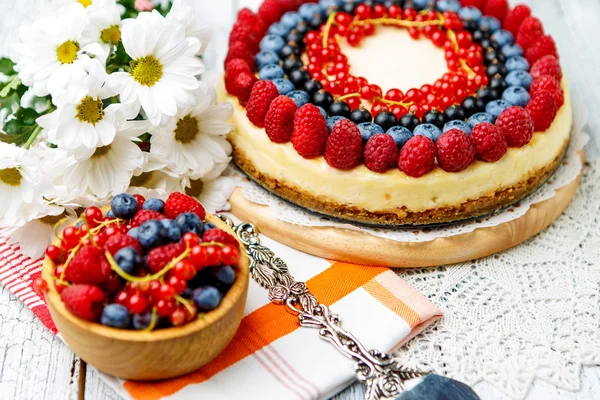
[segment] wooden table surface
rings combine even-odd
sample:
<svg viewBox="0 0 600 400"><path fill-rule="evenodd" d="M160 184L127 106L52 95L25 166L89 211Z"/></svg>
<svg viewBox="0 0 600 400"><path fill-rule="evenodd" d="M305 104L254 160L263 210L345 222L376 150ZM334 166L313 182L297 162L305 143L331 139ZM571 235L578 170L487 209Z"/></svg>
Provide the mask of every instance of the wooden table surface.
<svg viewBox="0 0 600 400"><path fill-rule="evenodd" d="M58 339L39 322L32 312L21 303L6 289L0 287L0 399L118 399L117 394L101 380L94 368L88 368ZM600 76L600 25L596 22L600 16L600 0L530 0L520 2L529 4L545 24L546 30L552 34L558 43L562 61L575 94L583 98L589 109L589 122L593 136L587 150L587 158L598 158L600 154L600 113L595 112L599 106ZM214 40L207 55L215 59L222 57L228 29L236 9L245 6L256 7L260 0L221 0L217 7L212 0L193 0L198 8L198 17L214 26ZM40 4L50 0L0 0L0 55L13 54L8 46L16 40L16 28L36 16ZM539 380L535 382L528 396L529 400L588 400L600 398L600 367L587 367L582 370L582 386L580 392L568 392ZM498 390L486 383L481 383L474 387L483 400L509 399ZM335 400L360 400L363 393L356 384L337 396Z"/></svg>

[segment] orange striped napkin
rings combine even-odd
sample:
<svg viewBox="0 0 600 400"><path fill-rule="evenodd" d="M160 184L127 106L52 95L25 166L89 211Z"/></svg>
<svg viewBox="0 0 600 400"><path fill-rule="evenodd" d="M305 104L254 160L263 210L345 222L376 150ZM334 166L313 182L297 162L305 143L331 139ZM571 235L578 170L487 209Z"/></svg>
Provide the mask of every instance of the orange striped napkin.
<svg viewBox="0 0 600 400"><path fill-rule="evenodd" d="M320 339L317 330L299 327L297 319L281 306L269 304L266 290L251 281L244 319L236 335L228 347L211 363L186 376L158 382L146 383L122 380L104 375L104 379L126 398L149 400L167 399L239 399L241 395L246 399L327 399L352 383L354 378L352 362L339 353L328 343ZM286 262L296 280L306 282L309 289L319 300L341 316L343 326L348 329L369 348L388 350L395 349L442 316L440 310L403 281L391 269L355 265L329 261L302 253L263 237L260 240Z"/></svg>

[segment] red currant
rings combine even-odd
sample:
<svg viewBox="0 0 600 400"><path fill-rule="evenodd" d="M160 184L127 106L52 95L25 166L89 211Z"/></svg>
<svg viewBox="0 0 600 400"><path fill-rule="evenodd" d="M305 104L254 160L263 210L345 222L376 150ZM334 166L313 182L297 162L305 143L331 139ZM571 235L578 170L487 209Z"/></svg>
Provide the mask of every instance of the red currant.
<svg viewBox="0 0 600 400"><path fill-rule="evenodd" d="M235 247L231 245L227 245L221 249L221 256L223 264L230 265L235 265L238 263L240 256L239 250Z"/></svg>
<svg viewBox="0 0 600 400"><path fill-rule="evenodd" d="M335 19L336 23L341 26L346 26L346 27L351 24L353 17L349 14L344 12L340 12L336 14Z"/></svg>
<svg viewBox="0 0 600 400"><path fill-rule="evenodd" d="M221 260L221 250L219 247L215 246L209 246L204 248L206 248L207 261L206 259L206 265L211 266L215 266L220 264Z"/></svg>
<svg viewBox="0 0 600 400"><path fill-rule="evenodd" d="M172 299L161 299L157 302L156 306L156 310L158 315L162 317L166 317L170 316L175 309L176 307L176 302Z"/></svg>
<svg viewBox="0 0 600 400"><path fill-rule="evenodd" d="M88 226L91 228L93 228L97 226L102 222L103 218L103 214L101 210L97 207L92 206L92 207L87 208L84 213L84 216ZM86 225L84 223L84 225L82 227Z"/></svg>
<svg viewBox="0 0 600 400"><path fill-rule="evenodd" d="M62 252L60 248L54 245L51 245L47 247L46 252L46 256L50 258L54 263L61 262L63 257L63 256Z"/></svg>
<svg viewBox="0 0 600 400"><path fill-rule="evenodd" d="M194 264L188 260L182 260L176 264L173 270L173 274L179 279L184 281L188 281L194 277L196 272Z"/></svg>
<svg viewBox="0 0 600 400"><path fill-rule="evenodd" d="M398 5L394 4L389 7L387 11L388 15L388 17L392 19L396 19L400 18L402 13L402 9Z"/></svg>
<svg viewBox="0 0 600 400"><path fill-rule="evenodd" d="M145 313L148 309L149 305L149 302L146 296L139 294L135 294L130 297L128 302L127 307L130 313L137 314Z"/></svg>
<svg viewBox="0 0 600 400"><path fill-rule="evenodd" d="M360 5L357 5L354 11L355 16L356 16L361 20L369 19L371 16L371 9L368 5L362 4L358 4Z"/></svg>
<svg viewBox="0 0 600 400"><path fill-rule="evenodd" d="M41 278L37 278L33 283L33 288L36 294L41 295L47 291L48 287L48 286L45 280Z"/></svg>
<svg viewBox="0 0 600 400"><path fill-rule="evenodd" d="M186 316L185 312L181 309L177 307L171 314L169 318L172 325L175 326L179 326L185 323L186 321Z"/></svg>
<svg viewBox="0 0 600 400"><path fill-rule="evenodd" d="M54 274L55 278L60 279L62 275L64 269L64 265L61 264L61 265L56 266L54 269Z"/></svg>
<svg viewBox="0 0 600 400"><path fill-rule="evenodd" d="M60 282L59 280L55 280L54 282L54 286L56 290L60 295L64 289L65 290L68 286Z"/></svg>
<svg viewBox="0 0 600 400"><path fill-rule="evenodd" d="M380 18L384 17L386 10L385 6L382 4L375 4L373 8L373 16L376 18Z"/></svg>
<svg viewBox="0 0 600 400"><path fill-rule="evenodd" d="M115 303L122 305L126 307L128 306L130 294L125 290L120 290L115 297Z"/></svg>
<svg viewBox="0 0 600 400"><path fill-rule="evenodd" d="M197 245L200 244L200 239L198 235L192 232L187 232L182 236L182 240L184 244L186 244L187 247L192 248Z"/></svg>
<svg viewBox="0 0 600 400"><path fill-rule="evenodd" d="M402 91L398 89L391 89L386 92L385 97L387 100L394 101L402 101L404 97L404 95Z"/></svg>
<svg viewBox="0 0 600 400"><path fill-rule="evenodd" d="M173 275L167 279L167 284L176 292L174 293L180 294L187 288L187 284L185 280L180 279L177 277Z"/></svg>
<svg viewBox="0 0 600 400"><path fill-rule="evenodd" d="M376 27L374 24L369 23L365 23L364 28L364 34L367 36L371 36L375 33Z"/></svg>
<svg viewBox="0 0 600 400"><path fill-rule="evenodd" d="M80 237L79 236L79 232L77 228L73 226L68 226L63 232L63 236L62 245L68 250L69 250L75 247L79 242Z"/></svg>
<svg viewBox="0 0 600 400"><path fill-rule="evenodd" d="M107 281L103 282L101 286L107 292L111 294L115 293L120 290L123 285L123 284L120 277L119 276L115 274L111 274Z"/></svg>
<svg viewBox="0 0 600 400"><path fill-rule="evenodd" d="M164 283L166 284L161 284L161 285L158 289L155 294L156 298L168 300L166 299L171 299L175 296L176 292L174 288L168 284Z"/></svg>

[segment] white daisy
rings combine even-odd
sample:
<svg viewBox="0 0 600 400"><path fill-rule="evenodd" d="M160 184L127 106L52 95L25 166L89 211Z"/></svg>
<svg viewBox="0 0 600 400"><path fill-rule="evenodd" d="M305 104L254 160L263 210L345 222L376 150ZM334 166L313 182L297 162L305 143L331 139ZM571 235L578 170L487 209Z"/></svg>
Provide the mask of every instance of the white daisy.
<svg viewBox="0 0 600 400"><path fill-rule="evenodd" d="M10 226L21 225L28 220L41 209L43 201L41 190L43 183L40 179L38 161L34 153L13 145L0 142L0 184L0 226Z"/></svg>
<svg viewBox="0 0 600 400"><path fill-rule="evenodd" d="M147 121L129 121L117 127L117 132L113 142L106 146L98 147L89 159L79 161L73 160L66 168L64 172L64 180L74 187L79 187L83 192L98 198L104 198L108 196L124 192L128 187L134 171L142 166L144 162L144 157L141 149L135 142L139 136L147 131L148 127Z"/></svg>
<svg viewBox="0 0 600 400"><path fill-rule="evenodd" d="M89 60L87 53L97 55L102 54L102 49L97 43L82 48L81 35L87 19L83 7L69 7L57 15L48 16L40 19L33 26L20 28L20 35L21 41L16 48L17 56L15 69L24 85L32 87L36 96L45 96L65 87L72 80L80 80L86 75L81 60Z"/></svg>
<svg viewBox="0 0 600 400"><path fill-rule="evenodd" d="M117 45L121 39L121 17L119 8L114 0L106 1L95 3L87 8L88 23L84 29L82 36L82 41L84 44L97 43L101 45L104 52L104 56L102 61L104 64L111 51L111 47Z"/></svg>
<svg viewBox="0 0 600 400"><path fill-rule="evenodd" d="M172 192L176 191L181 185L181 180L178 174L171 171L172 163L153 154L144 152L144 165L134 171L128 192L132 194L140 194L147 198L154 197L164 199Z"/></svg>
<svg viewBox="0 0 600 400"><path fill-rule="evenodd" d="M91 6L103 5L111 1L114 2L114 0L54 0L50 3L54 9L60 11L68 7L72 7L74 4L87 10Z"/></svg>
<svg viewBox="0 0 600 400"><path fill-rule="evenodd" d="M112 104L105 108L102 99L108 96L103 91L103 87L106 77L106 73L98 61L92 61L88 77L77 84L68 85L70 89L68 95L61 96L57 109L52 113L38 118L37 122L42 128L46 129L49 141L70 153L77 160L87 159L92 155L97 147L106 146L112 143L115 137L117 118L119 118L119 104Z"/></svg>
<svg viewBox="0 0 600 400"><path fill-rule="evenodd" d="M196 92L196 103L194 107L182 110L165 127L157 127L152 131L151 144L151 152L174 162L174 172L179 174L192 173L201 178L213 170L217 164L230 162L231 146L224 136L231 130L231 126L227 121L232 117L232 107L229 103L216 104L216 91L203 83Z"/></svg>
<svg viewBox="0 0 600 400"><path fill-rule="evenodd" d="M122 41L127 53L133 59L130 72L116 72L109 75L108 84L110 89L119 94L121 102L127 104L135 104L137 109L141 106L149 120L156 126L177 114L178 109L192 106L194 102L193 91L200 86L196 76L204 72L204 64L194 55L200 50L200 42L194 38L186 38L183 25L173 19L167 20L155 10L150 13L144 12L139 14L138 18L124 21L122 29Z"/></svg>
<svg viewBox="0 0 600 400"><path fill-rule="evenodd" d="M230 206L228 200L231 196L236 186L236 180L228 176L220 176L227 167L229 163L224 163L218 165L208 174L201 178L192 175L184 176L181 182L181 190L191 196L196 197L209 213L214 213L229 210Z"/></svg>
<svg viewBox="0 0 600 400"><path fill-rule="evenodd" d="M201 45L198 55L204 53L211 37L210 28L201 26L196 18L195 19L194 9L191 4L190 0L175 0L170 11L165 18L169 19L174 19L185 26L185 37L195 37L200 41Z"/></svg>

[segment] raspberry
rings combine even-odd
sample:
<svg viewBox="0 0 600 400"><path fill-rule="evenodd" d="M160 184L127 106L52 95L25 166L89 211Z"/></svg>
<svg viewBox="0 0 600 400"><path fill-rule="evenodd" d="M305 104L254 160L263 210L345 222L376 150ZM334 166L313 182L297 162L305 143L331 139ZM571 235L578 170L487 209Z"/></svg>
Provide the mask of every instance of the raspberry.
<svg viewBox="0 0 600 400"><path fill-rule="evenodd" d="M486 2L488 0L462 0L461 4L464 7L470 6L475 7L482 11L483 12L485 8Z"/></svg>
<svg viewBox="0 0 600 400"><path fill-rule="evenodd" d="M182 243L172 243L163 246L152 249L147 255L146 264L149 270L153 274L155 274L162 270L167 264L180 255L186 250L186 246Z"/></svg>
<svg viewBox="0 0 600 400"><path fill-rule="evenodd" d="M164 214L168 219L174 219L182 213L191 212L197 215L201 220L205 220L206 214L204 207L195 199L185 194L177 192L172 192L165 203Z"/></svg>
<svg viewBox="0 0 600 400"><path fill-rule="evenodd" d="M245 43L253 54L259 53L259 41L257 38L252 25L245 24L244 22L236 22L233 26L229 38L229 44L239 41Z"/></svg>
<svg viewBox="0 0 600 400"><path fill-rule="evenodd" d="M552 124L557 114L558 108L552 93L545 91L540 91L533 96L526 108L530 115L534 125L535 131L546 131Z"/></svg>
<svg viewBox="0 0 600 400"><path fill-rule="evenodd" d="M229 43L229 50L224 65L227 65L229 61L239 58L245 61L252 70L256 69L255 68L255 64L254 55L251 50L249 46L244 42L239 40Z"/></svg>
<svg viewBox="0 0 600 400"><path fill-rule="evenodd" d="M110 252L113 256L121 249L127 247L132 247L136 249L138 253L142 254L142 247L140 243L133 237L123 233L119 233L107 239L103 247L106 251Z"/></svg>
<svg viewBox="0 0 600 400"><path fill-rule="evenodd" d="M304 105L297 110L294 120L294 128L291 140L293 146L302 157L308 159L318 157L324 153L328 136L328 132L325 120L318 108L314 105L309 103Z"/></svg>
<svg viewBox="0 0 600 400"><path fill-rule="evenodd" d="M505 19L508 13L510 8L507 0L487 0L484 11L484 14L490 16L497 18L501 23Z"/></svg>
<svg viewBox="0 0 600 400"><path fill-rule="evenodd" d="M499 160L506 154L508 145L507 140L502 128L489 123L481 123L476 125L469 138L475 150L477 157L482 160L488 162L494 162Z"/></svg>
<svg viewBox="0 0 600 400"><path fill-rule="evenodd" d="M78 317L88 321L98 321L102 312L103 304L105 301L105 294L98 286L86 284L76 284L68 287L62 291L61 298L68 310Z"/></svg>
<svg viewBox="0 0 600 400"><path fill-rule="evenodd" d="M534 130L533 122L528 112L523 108L516 106L507 109L500 114L496 121L496 126L500 128L504 134L510 147L521 147L527 144L531 140Z"/></svg>
<svg viewBox="0 0 600 400"><path fill-rule="evenodd" d="M101 283L105 281L110 277L111 271L110 265L106 259L102 250L92 245L81 247L65 269L65 277L69 282L76 283L87 283L92 284Z"/></svg>
<svg viewBox="0 0 600 400"><path fill-rule="evenodd" d="M246 107L246 113L249 120L255 125L259 127L264 127L264 119L271 103L279 94L277 88L273 82L266 80L268 81L259 81L254 84Z"/></svg>
<svg viewBox="0 0 600 400"><path fill-rule="evenodd" d="M531 10L528 6L524 5L519 5L514 8L510 10L505 19L502 28L510 32L516 37L519 31L519 28L523 22L527 17L531 16Z"/></svg>
<svg viewBox="0 0 600 400"><path fill-rule="evenodd" d="M265 118L265 131L272 142L279 143L285 143L290 141L293 132L294 124L294 117L298 108L295 103L290 97L284 96L278 96L270 105Z"/></svg>
<svg viewBox="0 0 600 400"><path fill-rule="evenodd" d="M542 22L538 18L531 16L524 19L519 29L517 36L517 42L522 48L526 50L534 43L536 39L544 34L544 30Z"/></svg>
<svg viewBox="0 0 600 400"><path fill-rule="evenodd" d="M393 166L397 163L399 153L398 148L392 136L385 134L374 134L367 142L364 153L365 164L370 170L383 173Z"/></svg>
<svg viewBox="0 0 600 400"><path fill-rule="evenodd" d="M451 129L440 136L436 143L438 163L443 170L449 172L459 172L466 169L474 160L475 154L475 150L468 137L463 131L456 129Z"/></svg>
<svg viewBox="0 0 600 400"><path fill-rule="evenodd" d="M525 57L532 66L536 61L545 56L550 55L554 56L558 59L558 53L555 42L551 36L547 35L542 36L537 38L533 44L526 50Z"/></svg>
<svg viewBox="0 0 600 400"><path fill-rule="evenodd" d="M355 123L347 119L343 119L336 123L332 131L327 140L325 150L325 160L331 166L338 169L347 170L352 169L360 164L363 151L362 141L362 137L358 128Z"/></svg>
<svg viewBox="0 0 600 400"><path fill-rule="evenodd" d="M280 5L278 0L265 0L261 5L258 10L258 16L260 16L264 22L266 26L269 26L276 22L280 19L284 12L284 11Z"/></svg>
<svg viewBox="0 0 600 400"><path fill-rule="evenodd" d="M234 88L232 94L237 96L241 106L245 107L250 97L252 89L254 85L258 80L252 73L248 72L243 72L236 77L233 84Z"/></svg>
<svg viewBox="0 0 600 400"><path fill-rule="evenodd" d="M204 232L202 239L203 242L214 242L226 244L232 245L238 248L239 244L235 237L228 233L220 229L216 228L212 228Z"/></svg>
<svg viewBox="0 0 600 400"><path fill-rule="evenodd" d="M419 177L431 171L434 167L436 154L437 152L435 144L428 137L418 135L420 136L414 136L405 144L400 153L398 163L399 169L409 176L414 177Z"/></svg>
<svg viewBox="0 0 600 400"><path fill-rule="evenodd" d="M151 220L162 220L166 217L157 211L153 210L142 210L137 212L134 218L133 218L131 226L133 227L137 227L141 226L144 222Z"/></svg>
<svg viewBox="0 0 600 400"><path fill-rule="evenodd" d="M531 96L533 96L537 93L541 91L547 91L551 93L555 99L556 105L559 109L564 103L564 93L561 86L559 81L552 77L548 75L542 76L534 80L531 86L530 91Z"/></svg>
<svg viewBox="0 0 600 400"><path fill-rule="evenodd" d="M227 92L237 97L235 81L238 76L243 73L247 73L251 74L251 70L247 62L241 59L238 58L229 60L225 67L225 75L224 79Z"/></svg>
<svg viewBox="0 0 600 400"><path fill-rule="evenodd" d="M266 29L263 19L247 8L242 8L239 12L237 18L238 23L242 23L250 26L253 28L254 32L258 37L262 37Z"/></svg>
<svg viewBox="0 0 600 400"><path fill-rule="evenodd" d="M534 63L531 68L530 75L535 79L540 77L544 75L548 75L553 77L560 82L562 79L563 75L561 67L558 58L552 55L548 55L541 58Z"/></svg>

